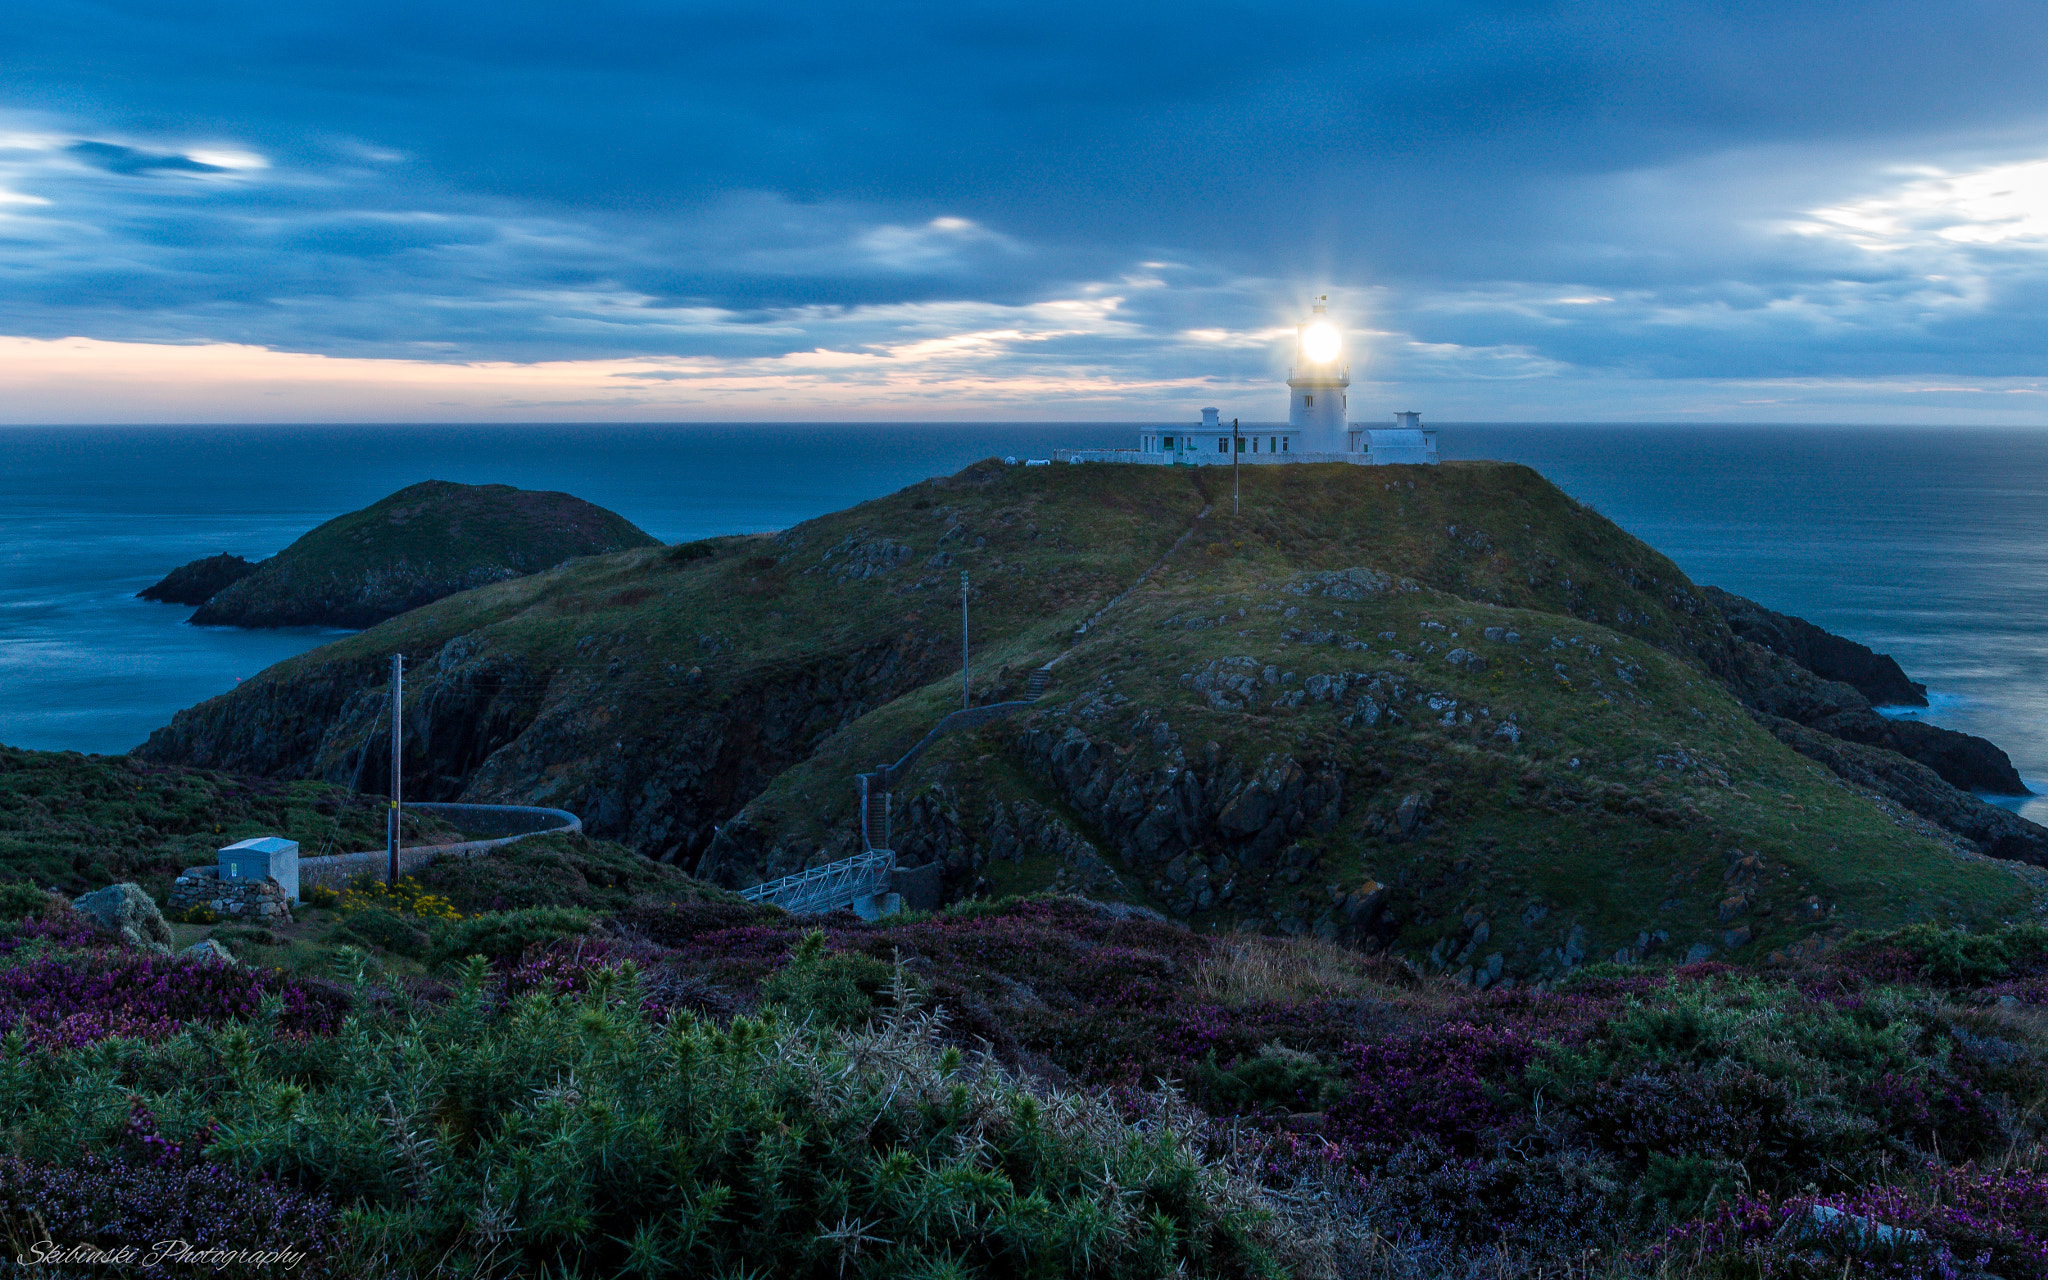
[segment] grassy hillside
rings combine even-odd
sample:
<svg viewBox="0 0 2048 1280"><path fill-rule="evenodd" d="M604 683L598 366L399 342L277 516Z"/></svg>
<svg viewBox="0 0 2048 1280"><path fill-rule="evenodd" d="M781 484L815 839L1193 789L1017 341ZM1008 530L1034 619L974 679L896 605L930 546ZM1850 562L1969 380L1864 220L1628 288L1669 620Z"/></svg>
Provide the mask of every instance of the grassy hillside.
<svg viewBox="0 0 2048 1280"><path fill-rule="evenodd" d="M39 752L0 747L0 880L25 880L75 895L118 881L137 881L159 896L182 868L215 863L219 848L250 836L277 835L300 842L303 856L381 848L386 843L386 810L382 801L317 781L290 782L69 752ZM459 837L439 821L408 813L405 839L409 844Z"/></svg>
<svg viewBox="0 0 2048 1280"><path fill-rule="evenodd" d="M1984 859L1941 831L1842 783L1759 728L1718 678L1736 644L1717 612L1668 560L1521 466L1247 468L1235 517L1223 473L1105 466L1010 468L988 463L783 532L616 554L455 596L273 668L155 734L144 754L262 773L379 785L388 761L371 731L387 653L403 649L412 663L408 789L424 796L548 803L580 812L593 831L737 885L852 851L850 774L894 757L957 701L958 582L971 573L977 698L1017 697L1031 667L1061 657L1043 706L932 751L897 797L897 845L908 861L940 860L954 895L1067 885L1147 903L1209 929L1239 924L1349 938L1487 980L1536 980L1586 960L1768 952L1828 931L1930 919L1993 923L2034 910L2037 872ZM1145 584L1077 635L1079 627L1156 565Z"/></svg>
<svg viewBox="0 0 2048 1280"><path fill-rule="evenodd" d="M207 598L192 619L199 625L364 627L460 590L548 568L572 558L655 544L655 540L618 515L564 493L520 490L506 485L472 485L429 481L412 485L368 507L325 522Z"/></svg>

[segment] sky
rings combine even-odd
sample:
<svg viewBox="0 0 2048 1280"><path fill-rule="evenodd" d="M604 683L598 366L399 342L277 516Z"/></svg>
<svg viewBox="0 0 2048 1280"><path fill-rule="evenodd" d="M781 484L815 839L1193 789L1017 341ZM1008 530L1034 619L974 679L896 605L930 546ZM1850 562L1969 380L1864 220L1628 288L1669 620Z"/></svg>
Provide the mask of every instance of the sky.
<svg viewBox="0 0 2048 1280"><path fill-rule="evenodd" d="M0 422L1181 419L1210 404L1248 421L1280 419L1294 326L1319 294L1346 328L1355 418L1413 408L1436 420L2048 424L2048 10L2030 0L1389 3L975 3L356 0L344 6L216 0L15 0L0 28Z"/></svg>

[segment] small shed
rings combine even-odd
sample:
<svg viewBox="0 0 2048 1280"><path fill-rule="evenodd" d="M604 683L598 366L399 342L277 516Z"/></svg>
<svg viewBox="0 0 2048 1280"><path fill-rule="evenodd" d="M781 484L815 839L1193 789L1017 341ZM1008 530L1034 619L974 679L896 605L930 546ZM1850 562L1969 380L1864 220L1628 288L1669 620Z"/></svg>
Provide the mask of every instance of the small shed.
<svg viewBox="0 0 2048 1280"><path fill-rule="evenodd" d="M277 881L288 901L296 902L299 898L299 842L272 836L248 838L219 850L218 873L221 880L246 879L261 880L267 877Z"/></svg>

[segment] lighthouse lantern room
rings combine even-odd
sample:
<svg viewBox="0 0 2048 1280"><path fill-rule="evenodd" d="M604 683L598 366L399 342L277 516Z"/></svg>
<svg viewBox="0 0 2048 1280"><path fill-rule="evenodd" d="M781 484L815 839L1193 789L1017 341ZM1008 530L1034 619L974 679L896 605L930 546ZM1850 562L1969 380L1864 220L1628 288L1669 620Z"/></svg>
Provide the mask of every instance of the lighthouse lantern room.
<svg viewBox="0 0 2048 1280"><path fill-rule="evenodd" d="M1316 299L1309 322L1297 326L1296 360L1289 374L1290 401L1289 424L1300 441L1295 447L1305 453L1346 452L1349 446L1347 390L1350 381L1348 363L1342 361L1342 333L1327 319L1327 295Z"/></svg>

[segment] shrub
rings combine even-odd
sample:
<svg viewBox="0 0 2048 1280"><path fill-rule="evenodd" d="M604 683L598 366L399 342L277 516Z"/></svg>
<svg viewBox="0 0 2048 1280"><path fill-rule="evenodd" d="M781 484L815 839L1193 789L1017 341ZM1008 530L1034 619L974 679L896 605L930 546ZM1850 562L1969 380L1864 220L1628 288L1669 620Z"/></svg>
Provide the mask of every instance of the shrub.
<svg viewBox="0 0 2048 1280"><path fill-rule="evenodd" d="M345 923L330 936L337 942L352 942L414 958L425 957L432 945L432 939L419 918L407 916L384 906L358 906L346 912Z"/></svg>
<svg viewBox="0 0 2048 1280"><path fill-rule="evenodd" d="M27 1043L49 1046L85 1044L117 1036L160 1039L176 1033L181 1023L246 1021L264 1015L266 1001L276 1001L271 1013L280 1032L331 1032L339 1023L342 1000L332 993L267 972L131 952L94 956L44 956L0 971L0 1030L19 1035Z"/></svg>
<svg viewBox="0 0 2048 1280"><path fill-rule="evenodd" d="M1911 1183L1877 1187L1851 1195L1789 1198L1744 1197L1700 1222L1677 1225L1653 1256L1709 1276L1746 1277L1777 1276L1831 1280L1836 1277L2038 1277L2048 1273L2048 1176L2024 1170L1989 1172L1966 1168L1925 1170Z"/></svg>
<svg viewBox="0 0 2048 1280"><path fill-rule="evenodd" d="M2038 925L2008 925L1986 932L1971 932L1918 923L1886 934L1860 938L1849 959L1882 966L1887 955L1901 952L1912 960L1917 976L1950 986L1977 985L2009 976L2017 966L2038 967L2048 958L2048 930Z"/></svg>
<svg viewBox="0 0 2048 1280"><path fill-rule="evenodd" d="M282 1274L311 1277L327 1276L339 1241L334 1208L322 1197L306 1195L231 1168L193 1162L140 1162L88 1153L74 1166L49 1166L0 1155L0 1219L12 1259L52 1258L54 1250L134 1250L134 1257L104 1270L63 1268L46 1263L40 1274L118 1274L156 1279L200 1272L232 1280L257 1280ZM148 1263L157 1242L177 1242L152 1265ZM178 1252L186 1247L200 1255L220 1250L213 1261ZM285 1249L301 1258L279 1257Z"/></svg>
<svg viewBox="0 0 2048 1280"><path fill-rule="evenodd" d="M1334 1130L1358 1145L1386 1151L1401 1147L1424 1135L1456 1155L1471 1155L1480 1149L1489 1135L1515 1122L1504 1087L1516 1080L1536 1049L1526 1034L1512 1028L1456 1023L1431 1032L1363 1044L1353 1049L1349 1065L1354 1084L1350 1094L1329 1112Z"/></svg>
<svg viewBox="0 0 2048 1280"><path fill-rule="evenodd" d="M762 1000L785 1007L793 1016L830 1027L857 1027L865 1024L876 1007L876 997L891 986L895 973L890 966L860 953L827 953L824 931L812 930L793 949L788 964L762 984Z"/></svg>
<svg viewBox="0 0 2048 1280"><path fill-rule="evenodd" d="M362 874L354 878L336 901L335 908L344 913L353 913L370 909L378 909L428 920L460 920L461 915L446 898L432 892L411 877L403 877L394 885Z"/></svg>
<svg viewBox="0 0 2048 1280"><path fill-rule="evenodd" d="M19 881L0 884L0 920L13 921L29 917L49 914L56 902L49 893L29 882Z"/></svg>
<svg viewBox="0 0 2048 1280"><path fill-rule="evenodd" d="M473 955L508 963L518 961L531 948L540 947L588 932L593 920L589 912L558 908L532 908L512 911L486 913L439 925L433 933L428 957L430 965L445 965Z"/></svg>
<svg viewBox="0 0 2048 1280"><path fill-rule="evenodd" d="M1256 1188L1206 1166L1172 1112L1149 1106L1130 1123L1083 1095L1034 1096L986 1061L945 1046L933 1021L899 1009L858 1033L738 1018L723 1028L681 1013L659 1022L640 1012L633 970L603 975L580 1000L532 992L503 1007L488 999L480 962L450 1004L353 1031L343 1077L278 1103L279 1083L258 1054L238 1086L212 1095L224 1125L208 1157L328 1195L401 1274L464 1273L487 1256L531 1274L773 1275L778 1277L1278 1275L1287 1247Z"/></svg>
<svg viewBox="0 0 2048 1280"><path fill-rule="evenodd" d="M70 950L113 950L120 945L111 933L102 930L89 918L74 910L65 910L48 916L30 916L16 922L0 922L0 955L9 954L39 943L48 948Z"/></svg>
<svg viewBox="0 0 2048 1280"><path fill-rule="evenodd" d="M1214 1052L1188 1072L1187 1083L1192 1093L1213 1114L1248 1114L1269 1111L1315 1111L1344 1091L1333 1069L1307 1054L1273 1051L1241 1061L1227 1069L1218 1066Z"/></svg>

